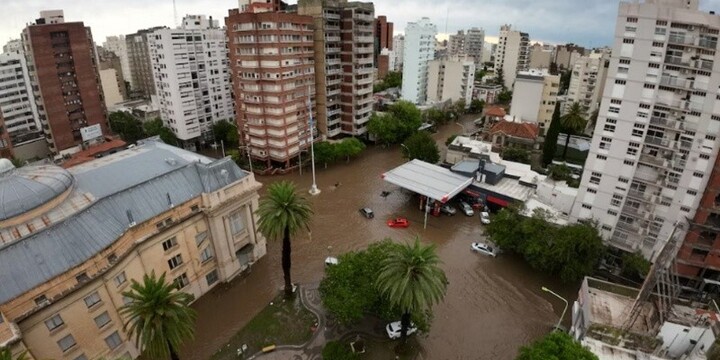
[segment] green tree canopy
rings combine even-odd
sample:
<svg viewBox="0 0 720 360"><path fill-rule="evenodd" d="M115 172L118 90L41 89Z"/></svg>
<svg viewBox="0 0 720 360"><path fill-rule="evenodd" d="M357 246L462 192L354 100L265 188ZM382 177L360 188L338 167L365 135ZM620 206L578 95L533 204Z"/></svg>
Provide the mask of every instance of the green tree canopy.
<svg viewBox="0 0 720 360"><path fill-rule="evenodd" d="M336 145L326 141L322 141L314 144L314 151L315 159L316 163L323 164L326 169L329 163L331 163L337 160L338 156L336 149Z"/></svg>
<svg viewBox="0 0 720 360"><path fill-rule="evenodd" d="M473 99L471 102L469 110L471 113L478 114L482 113L482 111L485 105L485 101L478 99Z"/></svg>
<svg viewBox="0 0 720 360"><path fill-rule="evenodd" d="M436 108L430 108L425 112L425 116L428 122L438 125L446 124L450 119L449 113Z"/></svg>
<svg viewBox="0 0 720 360"><path fill-rule="evenodd" d="M110 113L109 118L109 122L111 130L122 138L126 142L131 143L135 143L136 141L144 138L145 134L142 123L132 115L126 112L120 111Z"/></svg>
<svg viewBox="0 0 720 360"><path fill-rule="evenodd" d="M389 107L387 113L383 114L373 114L368 124L368 132L375 137L377 141L385 145L396 144L401 142L417 131L422 124L422 112L413 104L406 101L399 101Z"/></svg>
<svg viewBox="0 0 720 360"><path fill-rule="evenodd" d="M356 138L352 137L343 139L340 143L335 144L336 147L335 152L338 157L345 157L347 162L349 162L351 157L359 155L366 147L364 143Z"/></svg>
<svg viewBox="0 0 720 360"><path fill-rule="evenodd" d="M399 137L401 142L412 134L417 131L422 124L422 113L415 105L407 101L399 101L389 107L388 112L394 116L399 121L401 133Z"/></svg>
<svg viewBox="0 0 720 360"><path fill-rule="evenodd" d="M0 350L0 360L27 360L27 351L22 352L17 356L13 358L12 352L11 352L10 348L3 348L1 349Z"/></svg>
<svg viewBox="0 0 720 360"><path fill-rule="evenodd" d="M175 134L169 128L165 126L160 118L156 118L145 123L144 125L144 129L147 136L159 136L162 141L170 145L177 146L180 144Z"/></svg>
<svg viewBox="0 0 720 360"><path fill-rule="evenodd" d="M194 297L187 293L177 290L176 286L165 281L165 272L158 278L154 273L145 274L141 284L132 278L129 290L122 293L131 301L121 307L119 313L127 318L123 329L128 332L130 338L135 338L135 342L139 349L151 359L165 359L169 357L174 360L179 359L177 354L182 343L193 338L194 332L195 311L189 306Z"/></svg>
<svg viewBox="0 0 720 360"><path fill-rule="evenodd" d="M495 84L504 86L503 87L503 89L505 88L504 81L504 72L501 66L500 68L495 69L495 75L496 73L495 80Z"/></svg>
<svg viewBox="0 0 720 360"><path fill-rule="evenodd" d="M501 104L507 105L508 103L509 105L512 100L512 91L506 90L504 90L498 94L497 98L497 102Z"/></svg>
<svg viewBox="0 0 720 360"><path fill-rule="evenodd" d="M537 340L530 345L521 347L519 354L516 360L598 360L597 356L577 342L569 335L556 331L547 335L541 339Z"/></svg>
<svg viewBox="0 0 720 360"><path fill-rule="evenodd" d="M212 129L214 136L215 141L219 143L222 141L226 148L234 148L238 147L239 143L238 144L239 138L237 127L235 124L225 120L221 120L216 122L212 125Z"/></svg>
<svg viewBox="0 0 720 360"><path fill-rule="evenodd" d="M560 117L560 121L562 125L563 130L566 134L566 139L562 157L563 161L565 159L571 135L578 134L584 130L587 122L584 117L585 111L584 107L577 102L574 102L566 114Z"/></svg>
<svg viewBox="0 0 720 360"><path fill-rule="evenodd" d="M325 345L322 351L322 359L327 360L355 360L360 359L360 355L353 352L349 345L343 342L337 341L328 341Z"/></svg>
<svg viewBox="0 0 720 360"><path fill-rule="evenodd" d="M502 149L502 156L503 160L518 162L526 164L530 164L530 152L524 149L516 147L506 147Z"/></svg>
<svg viewBox="0 0 720 360"><path fill-rule="evenodd" d="M556 102L555 108L553 113L551 122L546 134L543 146L543 165L547 166L551 163L555 156L557 149L557 142L558 136L561 130L562 124L560 118L560 102Z"/></svg>
<svg viewBox="0 0 720 360"><path fill-rule="evenodd" d="M398 87L402 85L402 72L396 72L390 71L392 72L388 72L384 79L373 87L373 92L378 92L383 91L389 88Z"/></svg>
<svg viewBox="0 0 720 360"><path fill-rule="evenodd" d="M643 280L649 271L651 266L650 262L644 258L640 252L634 253L624 253L621 257L621 272L622 276L629 278L636 281L640 281Z"/></svg>
<svg viewBox="0 0 720 360"><path fill-rule="evenodd" d="M375 137L376 141L384 145L398 144L400 136L400 121L391 114L385 114L373 114L370 119L367 126L368 132Z"/></svg>
<svg viewBox="0 0 720 360"><path fill-rule="evenodd" d="M409 137L404 143L402 149L403 157L409 160L418 159L433 164L440 162L440 152L435 141L427 131L419 131Z"/></svg>

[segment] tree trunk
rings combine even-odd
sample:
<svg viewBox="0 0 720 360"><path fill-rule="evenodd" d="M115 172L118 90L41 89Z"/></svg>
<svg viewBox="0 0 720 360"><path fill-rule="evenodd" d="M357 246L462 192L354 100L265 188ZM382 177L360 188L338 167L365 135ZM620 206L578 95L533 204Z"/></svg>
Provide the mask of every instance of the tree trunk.
<svg viewBox="0 0 720 360"><path fill-rule="evenodd" d="M562 156L562 160L565 161L568 148L569 144L570 136L571 136L569 132L567 133L566 134L566 139L564 148Z"/></svg>
<svg viewBox="0 0 720 360"><path fill-rule="evenodd" d="M168 340L168 347L170 355L171 360L180 360L179 356L178 355L175 351L173 347Z"/></svg>
<svg viewBox="0 0 720 360"><path fill-rule="evenodd" d="M286 298L291 298L293 294L293 287L291 281L291 246L289 229L287 226L284 230L284 234L282 248L282 266L284 278L284 289Z"/></svg>
<svg viewBox="0 0 720 360"><path fill-rule="evenodd" d="M405 312L401 317L401 339L403 343L407 340L407 332L411 322L411 316L410 312Z"/></svg>

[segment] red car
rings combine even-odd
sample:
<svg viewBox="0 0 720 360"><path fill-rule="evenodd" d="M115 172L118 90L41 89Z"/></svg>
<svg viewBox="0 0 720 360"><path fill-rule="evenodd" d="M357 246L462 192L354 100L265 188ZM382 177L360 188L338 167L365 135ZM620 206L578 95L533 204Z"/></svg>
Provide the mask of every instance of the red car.
<svg viewBox="0 0 720 360"><path fill-rule="evenodd" d="M387 223L389 227L398 228L407 228L409 225L409 221L405 218L397 218L389 220L388 221Z"/></svg>

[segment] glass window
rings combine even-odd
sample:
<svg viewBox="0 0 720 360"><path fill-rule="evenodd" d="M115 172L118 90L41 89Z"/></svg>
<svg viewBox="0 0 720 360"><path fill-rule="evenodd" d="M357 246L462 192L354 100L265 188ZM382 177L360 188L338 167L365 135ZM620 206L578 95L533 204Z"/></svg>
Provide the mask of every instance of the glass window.
<svg viewBox="0 0 720 360"><path fill-rule="evenodd" d="M218 281L218 275L217 270L213 270L213 271L207 274L206 277L207 283L209 287L211 285Z"/></svg>
<svg viewBox="0 0 720 360"><path fill-rule="evenodd" d="M104 312L98 316L94 318L94 320L99 329L100 328L101 328L110 322L111 320L109 316L108 312Z"/></svg>
<svg viewBox="0 0 720 360"><path fill-rule="evenodd" d="M236 212L231 214L229 217L231 232L232 235L236 235L243 231L245 227L242 218L242 211L238 211Z"/></svg>
<svg viewBox="0 0 720 360"><path fill-rule="evenodd" d="M118 287L126 282L127 280L125 272L123 271L114 278L115 285L118 286Z"/></svg>
<svg viewBox="0 0 720 360"><path fill-rule="evenodd" d="M177 241L175 237L173 237L163 242L162 244L164 251L166 251L176 246L177 245Z"/></svg>
<svg viewBox="0 0 720 360"><path fill-rule="evenodd" d="M76 345L76 341L75 340L71 334L69 334L58 341L57 342L58 346L60 347L63 352L64 352Z"/></svg>
<svg viewBox="0 0 720 360"><path fill-rule="evenodd" d="M50 330L51 331L63 325L65 323L64 322L59 314L57 314L45 321L45 323L49 331Z"/></svg>
<svg viewBox="0 0 720 360"><path fill-rule="evenodd" d="M179 276L174 279L174 283L177 289L181 289L188 285L189 284L189 280L185 272Z"/></svg>
<svg viewBox="0 0 720 360"><path fill-rule="evenodd" d="M98 293L96 292L95 292L90 295L84 298L84 301L87 307L89 308L93 306L101 301L101 299Z"/></svg>
<svg viewBox="0 0 720 360"><path fill-rule="evenodd" d="M183 262L181 254L177 254L177 255L168 260L168 265L170 269L171 270L172 270L181 265Z"/></svg>
<svg viewBox="0 0 720 360"><path fill-rule="evenodd" d="M203 263L213 258L214 254L213 250L211 246L207 246L201 253L201 262L203 262Z"/></svg>
<svg viewBox="0 0 720 360"><path fill-rule="evenodd" d="M105 341L108 346L111 350L113 350L122 344L122 341L117 331L116 331L109 336L105 338Z"/></svg>

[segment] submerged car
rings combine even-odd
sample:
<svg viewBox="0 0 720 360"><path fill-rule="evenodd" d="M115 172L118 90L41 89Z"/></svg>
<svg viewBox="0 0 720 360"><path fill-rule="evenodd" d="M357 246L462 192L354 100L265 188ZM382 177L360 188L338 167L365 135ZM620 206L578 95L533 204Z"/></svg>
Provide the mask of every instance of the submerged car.
<svg viewBox="0 0 720 360"><path fill-rule="evenodd" d="M494 248L489 245L482 243L477 242L473 242L471 245L471 250L477 252L493 257L497 257L497 249Z"/></svg>
<svg viewBox="0 0 720 360"><path fill-rule="evenodd" d="M363 216L369 219L370 219L374 218L374 214L372 210L370 208L364 207L366 208L361 208L359 211Z"/></svg>
<svg viewBox="0 0 720 360"><path fill-rule="evenodd" d="M449 215L455 215L457 211L456 210L453 206L449 204L444 204L440 209L441 212L446 214Z"/></svg>
<svg viewBox="0 0 720 360"><path fill-rule="evenodd" d="M481 212L480 215L480 219L482 224L490 224L490 220L489 213L487 212Z"/></svg>
<svg viewBox="0 0 720 360"><path fill-rule="evenodd" d="M401 321L394 321L396 322L389 323L386 327L386 331L390 339L396 339L400 338L401 334ZM411 323L407 330L407 335L410 335L414 333L418 330L416 326L412 323Z"/></svg>
<svg viewBox="0 0 720 360"><path fill-rule="evenodd" d="M325 265L328 266L333 266L339 264L339 260L338 258L329 256L325 260Z"/></svg>
<svg viewBox="0 0 720 360"><path fill-rule="evenodd" d="M473 216L474 214L473 208L467 203L463 201L459 203L461 204L460 205L462 210L466 216Z"/></svg>
<svg viewBox="0 0 720 360"><path fill-rule="evenodd" d="M394 219L388 220L387 224L389 227L398 228L407 228L409 225L409 221L405 218L396 218Z"/></svg>

